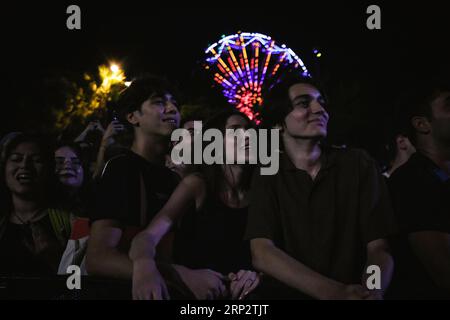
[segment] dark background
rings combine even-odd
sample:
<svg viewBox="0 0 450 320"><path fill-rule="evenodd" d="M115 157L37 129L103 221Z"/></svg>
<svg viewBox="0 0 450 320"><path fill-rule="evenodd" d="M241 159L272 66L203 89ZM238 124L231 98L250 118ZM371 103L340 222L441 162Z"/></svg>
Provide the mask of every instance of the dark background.
<svg viewBox="0 0 450 320"><path fill-rule="evenodd" d="M375 155L379 153L391 127L396 99L417 80L450 71L449 29L448 12L443 2L400 2L395 5L381 2L350 4L346 1L322 2L248 2L240 1L199 3L187 2L185 6L170 1L72 2L41 1L31 3L17 2L1 6L2 90L0 134L15 130L42 130L51 127L53 121L50 109L63 102L59 84L61 78L77 81L85 71L95 72L98 65L113 60L122 64L128 78L143 72L165 74L180 84L190 102L204 96L214 104L222 104L223 100L218 89L211 89L212 78L202 70L201 63L207 46L219 40L222 34L228 35L239 31L264 33L293 49L305 62L309 70L326 84L331 97L333 116L331 132L338 142L364 147ZM370 3L381 6L382 30L367 30L366 25L366 8ZM74 3L81 7L82 30L66 29L66 7ZM314 47L319 47L324 56L319 61L311 54Z"/></svg>

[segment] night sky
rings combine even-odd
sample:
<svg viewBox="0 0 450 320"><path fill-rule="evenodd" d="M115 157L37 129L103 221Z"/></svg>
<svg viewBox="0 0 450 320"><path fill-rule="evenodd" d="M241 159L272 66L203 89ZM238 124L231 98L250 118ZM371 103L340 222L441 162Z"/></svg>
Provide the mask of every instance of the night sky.
<svg viewBox="0 0 450 320"><path fill-rule="evenodd" d="M363 131L353 143L374 150L381 141L384 125L392 116L394 102L399 93L407 90L412 80L450 70L449 21L448 12L442 4L433 4L429 1L418 3L410 1L396 6L374 2L381 7L383 29L374 31L366 29L366 9L369 4L350 4L346 1L321 2L305 5L300 1L290 2L272 1L273 5L257 2L252 6L239 1L199 4L189 1L190 6L182 6L168 1L162 2L169 7L155 6L156 1L85 2L39 1L32 4L25 3L3 4L1 22L4 83L0 134L17 129L32 129L49 121L49 106L58 94L52 84L58 78L78 79L85 71L95 72L97 66L110 60L120 62L129 77L144 72L164 74L177 81L190 99L203 95L219 95L218 89L210 89L212 82L200 67L205 47L220 39L221 34L231 34L239 31L264 33L293 49L305 62L310 70L325 79L336 97L336 130L346 138ZM66 7L71 4L79 4L82 12L82 28L79 32L66 29ZM319 62L311 55L314 47L319 47L324 55Z"/></svg>

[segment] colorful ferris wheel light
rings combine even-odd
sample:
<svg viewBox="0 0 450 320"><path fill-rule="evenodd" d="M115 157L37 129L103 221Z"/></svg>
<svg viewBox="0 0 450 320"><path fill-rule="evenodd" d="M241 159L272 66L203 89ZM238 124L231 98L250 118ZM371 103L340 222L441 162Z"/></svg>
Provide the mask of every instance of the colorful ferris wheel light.
<svg viewBox="0 0 450 320"><path fill-rule="evenodd" d="M261 106L263 94L274 86L283 74L287 72L297 72L304 76L310 76L309 72L301 59L296 55L294 51L284 45L279 45L269 36L259 33L239 33L223 37L217 42L208 47L204 53L207 55L205 69L210 70L214 77L214 81L222 87L222 92L231 104L235 105L238 110L244 113L252 120L259 122L258 118L259 114L256 107Z"/></svg>

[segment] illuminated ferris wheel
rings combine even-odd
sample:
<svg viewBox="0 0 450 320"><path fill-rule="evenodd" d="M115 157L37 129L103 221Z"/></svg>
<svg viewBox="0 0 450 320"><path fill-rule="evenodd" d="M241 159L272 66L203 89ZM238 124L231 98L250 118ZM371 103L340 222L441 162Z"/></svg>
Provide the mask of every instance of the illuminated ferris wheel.
<svg viewBox="0 0 450 320"><path fill-rule="evenodd" d="M284 45L279 45L269 36L258 33L239 33L232 35L226 36L206 49L206 61L205 68L213 73L214 81L222 87L222 92L231 104L235 105L237 109L245 114L251 119L259 122L257 107L262 104L263 94L274 86L283 74L287 72L297 72L304 76L310 76L309 72L301 59L289 48Z"/></svg>

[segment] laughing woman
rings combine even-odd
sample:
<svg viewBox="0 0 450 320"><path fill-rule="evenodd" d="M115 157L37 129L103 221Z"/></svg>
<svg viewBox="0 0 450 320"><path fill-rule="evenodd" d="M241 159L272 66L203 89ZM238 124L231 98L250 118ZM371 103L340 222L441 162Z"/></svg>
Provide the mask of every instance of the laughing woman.
<svg viewBox="0 0 450 320"><path fill-rule="evenodd" d="M243 240L247 220L248 206L248 192L252 167L248 164L252 154L249 150L248 141L238 145L235 138L225 134L226 129L248 129L251 125L250 120L238 112L228 112L219 115L208 122L206 128L220 129L224 138L224 159L231 159L233 153L244 156L239 163L246 164L215 164L204 167L201 172L187 176L179 185L172 195L170 199L146 229L133 240L130 256L134 263L133 282L133 298L138 299L155 299L168 298L166 284L155 266L154 257L155 248L165 234L177 224L178 228L175 233L174 256L175 268L183 281L197 299L216 299L220 298L243 299L259 284L259 275L252 270L249 243Z"/></svg>
<svg viewBox="0 0 450 320"><path fill-rule="evenodd" d="M70 234L70 216L63 213L50 210L51 204L51 197L54 193L54 163L53 154L48 147L49 143L40 137L23 134L17 134L6 142L2 148L0 168L0 192L1 196L0 221L0 275L12 275L39 276L56 274L60 260Z"/></svg>

